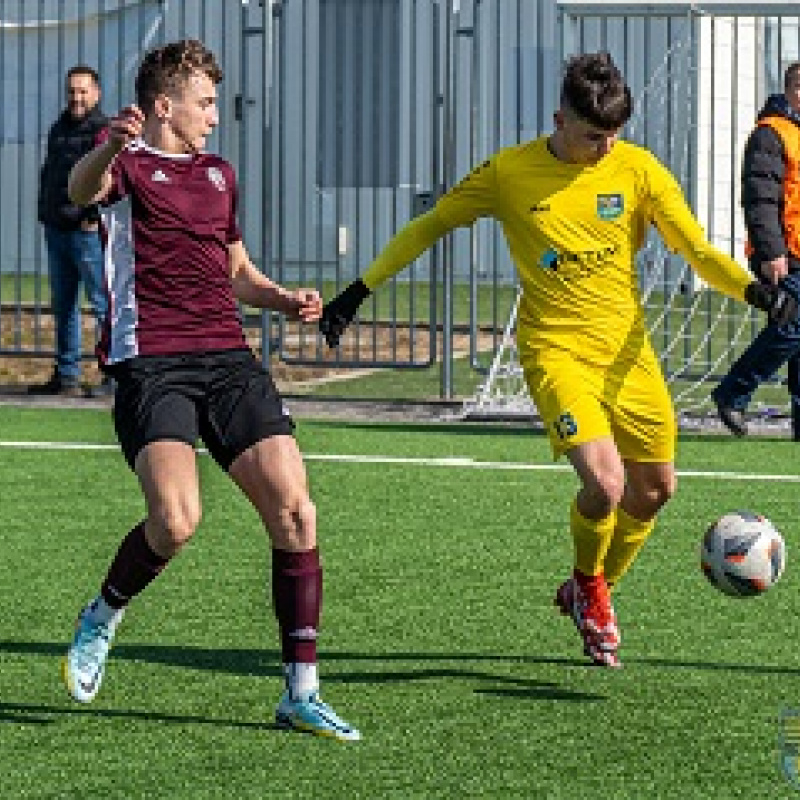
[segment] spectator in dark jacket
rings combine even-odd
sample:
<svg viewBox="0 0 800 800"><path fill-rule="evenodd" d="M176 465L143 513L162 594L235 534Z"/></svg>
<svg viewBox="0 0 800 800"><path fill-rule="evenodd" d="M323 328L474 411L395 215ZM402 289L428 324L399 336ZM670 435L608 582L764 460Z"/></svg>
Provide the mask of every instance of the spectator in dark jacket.
<svg viewBox="0 0 800 800"><path fill-rule="evenodd" d="M794 295L800 297L800 61L787 66L784 77L784 94L770 96L759 115L757 124L747 141L743 161L742 184L742 201L748 238L747 249L751 269L761 282L781 286ZM721 421L735 434L741 436L747 433L745 410L758 386L787 364L793 439L800 442L800 320L796 319L784 325L768 324L741 355L712 393Z"/></svg>
<svg viewBox="0 0 800 800"><path fill-rule="evenodd" d="M108 122L99 109L100 87L98 74L90 67L78 64L69 70L66 77L67 105L49 131L45 159L41 169L38 204L38 219L43 224L48 260L52 307L56 328L56 358L53 373L47 382L29 387L29 393L81 395L81 368L82 340L80 288L83 284L97 323L98 336L108 309L108 298L104 278L99 214L96 206L81 208L70 202L67 192L68 175L75 163L94 147L104 134ZM91 392L101 394L112 391L112 384L107 380Z"/></svg>

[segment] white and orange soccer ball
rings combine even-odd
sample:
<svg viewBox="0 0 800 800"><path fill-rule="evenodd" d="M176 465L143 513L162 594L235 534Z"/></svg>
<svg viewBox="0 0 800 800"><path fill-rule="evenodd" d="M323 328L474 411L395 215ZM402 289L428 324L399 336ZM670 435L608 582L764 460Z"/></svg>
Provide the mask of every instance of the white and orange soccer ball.
<svg viewBox="0 0 800 800"><path fill-rule="evenodd" d="M746 511L738 511L725 514L708 528L701 543L701 567L706 577L715 588L732 597L745 598L762 594L780 579L786 565L786 547L782 536L770 521L762 515Z"/></svg>

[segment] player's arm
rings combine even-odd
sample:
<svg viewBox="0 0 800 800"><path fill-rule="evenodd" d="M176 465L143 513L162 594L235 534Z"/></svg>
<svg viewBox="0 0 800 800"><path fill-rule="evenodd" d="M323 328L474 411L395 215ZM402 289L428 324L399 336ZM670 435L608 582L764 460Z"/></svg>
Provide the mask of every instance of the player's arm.
<svg viewBox="0 0 800 800"><path fill-rule="evenodd" d="M702 228L692 214L676 181L664 168L659 165L651 175L651 217L669 248L683 256L707 283L724 294L738 300L743 300L755 307L767 312L772 323L783 324L796 318L798 310L797 298L778 286L767 286L753 280L749 272L733 259L709 243Z"/></svg>
<svg viewBox="0 0 800 800"><path fill-rule="evenodd" d="M73 166L68 179L68 194L71 201L80 207L101 201L108 195L113 183L110 167L118 153L130 142L141 135L144 116L139 107L131 105L121 110L118 115L109 120L108 137Z"/></svg>
<svg viewBox="0 0 800 800"><path fill-rule="evenodd" d="M336 297L324 306L320 322L320 329L329 347L336 347L343 332L355 317L359 307L372 291L398 273L417 258L448 232L457 227L471 224L480 217L491 214L494 207L496 162L489 160L477 167L458 184L441 197L433 209L409 222L393 237L360 278L349 285Z"/></svg>
<svg viewBox="0 0 800 800"><path fill-rule="evenodd" d="M360 305L376 288L399 272L423 253L452 228L434 209L411 221L398 232L369 266L363 275L348 286L336 297L324 306L320 323L320 329L330 347L335 347L345 329L354 318Z"/></svg>
<svg viewBox="0 0 800 800"><path fill-rule="evenodd" d="M262 274L252 262L241 240L228 244L229 261L233 290L236 297L242 303L253 307L274 310L282 313L290 319L300 320L304 322L313 322L319 319L322 308L322 302L319 294L316 290L303 288L294 290L290 290L280 286Z"/></svg>

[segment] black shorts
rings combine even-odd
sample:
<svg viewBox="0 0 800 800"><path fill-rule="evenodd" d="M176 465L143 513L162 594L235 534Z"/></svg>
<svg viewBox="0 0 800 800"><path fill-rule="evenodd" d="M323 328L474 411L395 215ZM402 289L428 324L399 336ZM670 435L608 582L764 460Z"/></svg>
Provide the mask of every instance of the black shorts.
<svg viewBox="0 0 800 800"><path fill-rule="evenodd" d="M109 370L117 382L113 416L117 435L127 462L133 468L139 451L150 442L165 440L181 441L193 446L201 439L216 462L226 471L237 457L258 441L276 435L292 435L294 425L268 372L248 349L170 356L149 356L137 357L112 366Z"/></svg>

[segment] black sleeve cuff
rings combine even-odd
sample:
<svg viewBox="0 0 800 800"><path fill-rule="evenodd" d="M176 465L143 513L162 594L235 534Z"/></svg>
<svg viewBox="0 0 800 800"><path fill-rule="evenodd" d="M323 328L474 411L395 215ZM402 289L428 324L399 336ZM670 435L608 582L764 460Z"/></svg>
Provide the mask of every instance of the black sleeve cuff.
<svg viewBox="0 0 800 800"><path fill-rule="evenodd" d="M366 285L361 278L357 278L350 286L349 289L352 295L357 301L359 304L365 300L371 293L371 291Z"/></svg>

